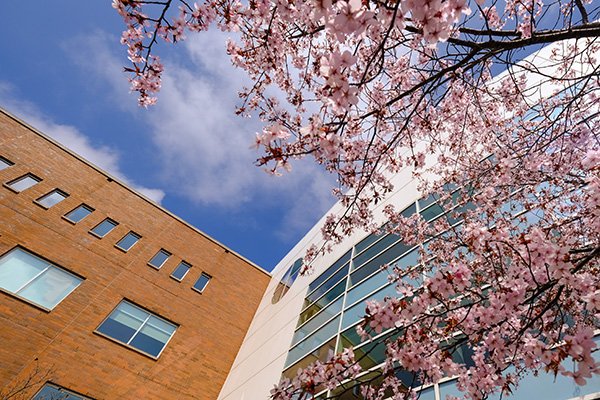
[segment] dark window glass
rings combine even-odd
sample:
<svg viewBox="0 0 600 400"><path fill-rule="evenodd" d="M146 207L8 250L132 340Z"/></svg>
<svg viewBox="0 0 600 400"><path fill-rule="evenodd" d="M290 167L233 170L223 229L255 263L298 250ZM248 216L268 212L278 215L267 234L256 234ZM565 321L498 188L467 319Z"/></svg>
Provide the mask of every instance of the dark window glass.
<svg viewBox="0 0 600 400"><path fill-rule="evenodd" d="M96 236L103 237L105 236L111 231L118 225L118 223L112 220L107 218L91 230L91 233L95 234Z"/></svg>
<svg viewBox="0 0 600 400"><path fill-rule="evenodd" d="M345 279L336 286L322 297L313 303L311 305L310 301L305 299L305 307L308 307L301 314L298 322L298 326L306 321L316 314L330 303L341 294L344 292L346 284Z"/></svg>
<svg viewBox="0 0 600 400"><path fill-rule="evenodd" d="M182 261L176 268L172 273L171 276L172 277L177 280L180 281L183 279L191 267L190 265Z"/></svg>
<svg viewBox="0 0 600 400"><path fill-rule="evenodd" d="M14 190L14 191L19 192L23 191L33 186L41 181L41 179L31 174L27 174L8 183L7 182L7 186Z"/></svg>
<svg viewBox="0 0 600 400"><path fill-rule="evenodd" d="M170 253L163 249L161 249L148 263L152 266L158 269L161 268L171 255Z"/></svg>
<svg viewBox="0 0 600 400"><path fill-rule="evenodd" d="M332 287L342 280L343 280L345 286L345 279L348 273L349 267L349 263L348 263L337 272L329 279L314 291L307 296L305 300L305 307L309 303L313 302L326 292Z"/></svg>
<svg viewBox="0 0 600 400"><path fill-rule="evenodd" d="M157 357L161 352L177 328L176 326L130 303L126 301L122 301L109 316L97 329L97 331L120 342L137 349L152 356Z"/></svg>
<svg viewBox="0 0 600 400"><path fill-rule="evenodd" d="M211 278L210 276L204 273L202 273L198 280L196 282L193 286L194 289L202 293L208 284Z"/></svg>
<svg viewBox="0 0 600 400"><path fill-rule="evenodd" d="M433 204L433 205L424 210L421 211L422 218L429 222L430 221L434 219L440 215L444 213L444 209L439 205L437 204Z"/></svg>
<svg viewBox="0 0 600 400"><path fill-rule="evenodd" d="M388 264L411 248L403 242L399 242L394 245L364 265L359 269L352 273L350 285L353 285L380 269L383 264Z"/></svg>
<svg viewBox="0 0 600 400"><path fill-rule="evenodd" d="M89 400L89 398L76 394L58 386L51 384L47 383L35 396L32 400Z"/></svg>
<svg viewBox="0 0 600 400"><path fill-rule="evenodd" d="M83 204L71 211L65 215L65 218L72 222L77 223L79 222L89 215L94 211L94 209L84 204Z"/></svg>
<svg viewBox="0 0 600 400"><path fill-rule="evenodd" d="M121 239L116 245L119 248L126 251L130 250L139 240L141 236L131 231Z"/></svg>
<svg viewBox="0 0 600 400"><path fill-rule="evenodd" d="M339 259L330 267L318 277L312 281L309 285L308 292L311 292L317 287L331 276L337 271L340 266L344 264L350 259L351 251L349 251Z"/></svg>
<svg viewBox="0 0 600 400"><path fill-rule="evenodd" d="M399 241L400 237L396 235L388 234L375 244L371 247L353 259L353 269L357 269L367 261L379 253L383 251L391 245Z"/></svg>

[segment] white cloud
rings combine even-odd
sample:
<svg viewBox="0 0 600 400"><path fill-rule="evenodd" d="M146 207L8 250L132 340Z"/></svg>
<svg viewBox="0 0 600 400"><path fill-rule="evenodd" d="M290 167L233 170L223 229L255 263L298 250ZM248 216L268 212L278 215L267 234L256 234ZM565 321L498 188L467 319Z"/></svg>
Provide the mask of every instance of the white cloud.
<svg viewBox="0 0 600 400"><path fill-rule="evenodd" d="M140 186L130 181L122 172L119 167L119 154L113 149L107 146L94 146L84 134L72 126L56 123L46 116L31 103L17 99L13 96L10 85L4 82L0 82L0 104L10 112L22 119L30 125L34 127L84 158L93 164L106 171L121 181L157 203L161 202L165 195L163 190Z"/></svg>
<svg viewBox="0 0 600 400"><path fill-rule="evenodd" d="M119 39L100 33L74 40L64 47L81 66L109 84L115 102L121 107L146 120L150 126L149 131L157 152L157 161L162 163L162 180L165 185L198 203L229 209L241 209L252 201L275 207L284 207L286 211L280 228L276 228L282 239L306 230L331 206L333 200L330 194L332 178L310 161L296 163L291 174L279 178L270 176L253 164L259 153L249 148L260 125L257 120L240 118L234 114L235 105L239 102L237 92L245 82L245 73L233 67L225 51L226 34L214 31L189 36L186 41L168 50L176 53L178 57L161 57L166 65L162 87L157 105L143 112L137 109L135 94L128 94L126 77L121 68L127 62L125 49L116 55L111 48Z"/></svg>

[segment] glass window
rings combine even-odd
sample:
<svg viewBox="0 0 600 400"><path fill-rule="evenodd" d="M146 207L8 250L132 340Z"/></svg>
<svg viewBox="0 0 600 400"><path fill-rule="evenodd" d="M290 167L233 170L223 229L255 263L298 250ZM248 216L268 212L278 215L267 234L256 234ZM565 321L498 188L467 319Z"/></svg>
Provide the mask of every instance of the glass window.
<svg viewBox="0 0 600 400"><path fill-rule="evenodd" d="M68 194L58 189L56 189L37 199L36 202L46 208L49 208L59 203L68 197Z"/></svg>
<svg viewBox="0 0 600 400"><path fill-rule="evenodd" d="M7 183L8 187L17 192L23 191L33 186L41 181L41 179L31 174L27 174L14 180Z"/></svg>
<svg viewBox="0 0 600 400"><path fill-rule="evenodd" d="M411 247L403 242L398 242L365 264L351 275L351 285L353 285L370 275L379 270L383 264L387 264L402 255Z"/></svg>
<svg viewBox="0 0 600 400"><path fill-rule="evenodd" d="M393 244L399 241L400 237L396 235L389 234L385 236L374 245L369 248L358 256L354 257L353 262L353 269L357 269L367 261L376 255L380 253Z"/></svg>
<svg viewBox="0 0 600 400"><path fill-rule="evenodd" d="M68 220L74 223L78 223L79 222L89 215L94 211L94 209L84 204L81 204L81 205L66 214L65 217Z"/></svg>
<svg viewBox="0 0 600 400"><path fill-rule="evenodd" d="M350 264L347 263L337 272L330 278L320 286L308 295L305 300L305 307L310 303L316 300L326 292L340 281L344 282L344 288Z"/></svg>
<svg viewBox="0 0 600 400"><path fill-rule="evenodd" d="M204 273L202 273L198 280L196 282L193 286L193 290L194 289L201 293L203 292L209 282L211 278L212 277Z"/></svg>
<svg viewBox="0 0 600 400"><path fill-rule="evenodd" d="M392 297L398 295L394 285L392 284L381 289L364 300L351 307L344 312L342 324L341 329L344 329L348 327L358 321L361 320L366 313L366 306L365 302L368 300L373 300L382 301L387 296Z"/></svg>
<svg viewBox="0 0 600 400"><path fill-rule="evenodd" d="M183 280L183 279L188 272L191 267L192 266L186 263L187 262L182 261L171 274L171 277L179 281Z"/></svg>
<svg viewBox="0 0 600 400"><path fill-rule="evenodd" d="M158 357L176 330L177 326L134 305L124 300L123 300L108 317L96 330L105 335L154 357Z"/></svg>
<svg viewBox="0 0 600 400"><path fill-rule="evenodd" d="M20 248L16 248L0 257L0 288L27 300L46 309L51 310L81 283L82 279Z"/></svg>
<svg viewBox="0 0 600 400"><path fill-rule="evenodd" d="M99 224L94 227L90 232L95 235L101 238L105 236L111 231L118 225L118 223L108 218L107 218Z"/></svg>
<svg viewBox="0 0 600 400"><path fill-rule="evenodd" d="M343 303L343 296L339 296L341 297L327 307L323 309L316 315L311 319L299 328L294 334L292 342L292 346L294 345L309 335L315 330L322 325L327 321L336 315L341 311Z"/></svg>
<svg viewBox="0 0 600 400"><path fill-rule="evenodd" d="M306 338L290 350L286 362L286 367L294 363L298 360L303 357L311 351L318 347L336 334L338 330L340 317L338 316L329 322L312 334Z"/></svg>
<svg viewBox="0 0 600 400"><path fill-rule="evenodd" d="M0 157L0 170L6 169L7 168L15 164L12 162L2 157Z"/></svg>
<svg viewBox="0 0 600 400"><path fill-rule="evenodd" d="M116 247L125 251L127 251L131 249L141 238L141 236L132 231L131 231L125 235L122 239L117 242Z"/></svg>
<svg viewBox="0 0 600 400"><path fill-rule="evenodd" d="M163 249L162 249L153 257L148 263L148 264L155 268L160 269L168 259L171 255L172 254Z"/></svg>
<svg viewBox="0 0 600 400"><path fill-rule="evenodd" d="M273 295L271 300L272 304L276 304L285 295L292 285L296 279L303 265L303 259L299 258L292 264L284 274L274 291Z"/></svg>
<svg viewBox="0 0 600 400"><path fill-rule="evenodd" d="M312 281L309 285L308 292L310 293L322 283L326 280L337 271L340 266L346 263L350 259L351 251L349 251L339 259L323 273Z"/></svg>
<svg viewBox="0 0 600 400"><path fill-rule="evenodd" d="M72 392L66 389L50 383L46 383L43 387L35 396L32 400L90 400L89 398Z"/></svg>
<svg viewBox="0 0 600 400"><path fill-rule="evenodd" d="M316 314L344 292L346 285L346 281L344 280L335 287L313 303L305 299L305 306L311 304L307 308L303 310L299 318L298 325L302 324Z"/></svg>

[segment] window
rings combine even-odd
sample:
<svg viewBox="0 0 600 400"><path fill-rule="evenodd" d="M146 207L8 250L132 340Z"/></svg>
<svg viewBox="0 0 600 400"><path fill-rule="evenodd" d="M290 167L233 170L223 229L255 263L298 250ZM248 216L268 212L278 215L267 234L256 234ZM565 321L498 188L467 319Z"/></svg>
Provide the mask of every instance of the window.
<svg viewBox="0 0 600 400"><path fill-rule="evenodd" d="M6 169L7 168L15 164L12 162L2 157L0 157L0 170Z"/></svg>
<svg viewBox="0 0 600 400"><path fill-rule="evenodd" d="M208 274L202 273L200 277L193 286L193 289L201 293L203 292L209 282L211 278Z"/></svg>
<svg viewBox="0 0 600 400"><path fill-rule="evenodd" d="M157 269L160 269L168 259L171 255L170 253L163 249L162 249L147 263L151 266Z"/></svg>
<svg viewBox="0 0 600 400"><path fill-rule="evenodd" d="M188 272L191 267L192 266L186 263L187 262L182 261L171 274L171 277L179 281L183 280L183 279Z"/></svg>
<svg viewBox="0 0 600 400"><path fill-rule="evenodd" d="M68 194L58 189L56 189L51 192L37 199L36 202L46 208L49 208L57 204L67 198Z"/></svg>
<svg viewBox="0 0 600 400"><path fill-rule="evenodd" d="M27 174L14 180L7 183L8 187L16 192L21 192L33 186L41 181L41 179L31 174Z"/></svg>
<svg viewBox="0 0 600 400"><path fill-rule="evenodd" d="M116 245L116 247L122 250L127 251L131 249L139 240L141 236L131 231L121 239Z"/></svg>
<svg viewBox="0 0 600 400"><path fill-rule="evenodd" d="M68 213L64 216L67 220L74 223L78 223L94 211L94 209L84 204L82 204L76 208Z"/></svg>
<svg viewBox="0 0 600 400"><path fill-rule="evenodd" d="M1 289L42 307L47 310L51 310L76 288L82 281L82 279L24 250L20 248L16 248L0 257L0 285Z"/></svg>
<svg viewBox="0 0 600 400"><path fill-rule="evenodd" d="M105 236L111 231L118 225L118 223L108 218L98 224L89 232L101 238Z"/></svg>
<svg viewBox="0 0 600 400"><path fill-rule="evenodd" d="M43 387L35 396L32 400L90 400L89 398L74 393L56 385L48 383L46 383Z"/></svg>
<svg viewBox="0 0 600 400"><path fill-rule="evenodd" d="M177 326L132 304L127 301L123 300L108 317L97 329L98 332L126 345L136 349L153 357L158 357L176 330Z"/></svg>

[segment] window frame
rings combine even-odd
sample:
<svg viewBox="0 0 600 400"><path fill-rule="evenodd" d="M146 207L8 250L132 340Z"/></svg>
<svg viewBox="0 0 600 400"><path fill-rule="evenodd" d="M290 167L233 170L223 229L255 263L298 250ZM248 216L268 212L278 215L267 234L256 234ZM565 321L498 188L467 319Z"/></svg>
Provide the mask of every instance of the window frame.
<svg viewBox="0 0 600 400"><path fill-rule="evenodd" d="M124 252L129 252L142 238L142 236L134 231L131 230L115 243L114 247ZM119 244L127 238L130 236L136 237L136 241L127 248L123 247L122 248Z"/></svg>
<svg viewBox="0 0 600 400"><path fill-rule="evenodd" d="M148 260L147 265L157 270L160 270L168 261L172 255L173 254L162 248L159 251L154 254L150 260ZM162 253L167 255L167 256L163 262L159 265L158 266L151 263L152 261L159 253Z"/></svg>
<svg viewBox="0 0 600 400"><path fill-rule="evenodd" d="M59 390L60 391L64 391L66 395L76 396L82 400L94 400L94 399L88 396L83 395L79 393L56 384L50 381L48 381L44 383L44 384L36 393L32 398L32 400L36 400L38 395L47 387L51 387ZM43 399L45 398L41 398L39 399ZM66 399L69 400L69 398Z"/></svg>
<svg viewBox="0 0 600 400"><path fill-rule="evenodd" d="M213 277L210 275L204 272L203 271L196 281L192 286L192 290L193 290L201 294L206 290L206 288L212 279ZM194 286L204 277L208 278L202 289L199 289Z"/></svg>
<svg viewBox="0 0 600 400"><path fill-rule="evenodd" d="M60 203L68 198L70 195L66 192L58 188L56 188L34 200L34 203L45 209L49 209ZM45 198L49 197L55 193L61 195L63 198L57 202L48 206L42 202Z"/></svg>
<svg viewBox="0 0 600 400"><path fill-rule="evenodd" d="M34 173L27 173L18 177L7 182L3 183L3 186L14 192L18 194L23 192L31 188L39 183L43 181L43 179L33 174ZM37 182L32 185L27 187L27 188L20 190L15 189L11 185L25 179L28 177Z"/></svg>
<svg viewBox="0 0 600 400"><path fill-rule="evenodd" d="M62 216L63 219L70 223L75 224L76 224L82 221L90 215L95 211L95 209L88 205L84 203L81 203L80 205L74 208L63 215ZM89 212L89 213L77 221L75 221L69 218L68 215L80 209L81 208L83 208L91 212Z"/></svg>
<svg viewBox="0 0 600 400"><path fill-rule="evenodd" d="M187 275L191 269L192 268L192 264L189 263L183 260L182 260L172 272L171 271L170 277L178 282L182 282L183 280ZM188 268L181 278L178 278L173 275L175 272L182 264L186 265Z"/></svg>
<svg viewBox="0 0 600 400"><path fill-rule="evenodd" d="M179 328L180 325L132 301L127 298L122 298L117 305L113 307L106 317L102 321L94 330L93 333L98 335L115 343L139 353L156 361L162 354L172 339ZM98 330L110 317L122 303L126 303L131 306L140 310L148 314L145 320L136 331L128 340L130 343L142 329L150 318L152 316L174 327L175 329L163 346L159 353L155 356L128 343L126 343Z"/></svg>
<svg viewBox="0 0 600 400"><path fill-rule="evenodd" d="M13 162L2 156L0 156L0 171L7 169L14 165L14 162ZM6 166L2 167L2 165L3 164Z"/></svg>
<svg viewBox="0 0 600 400"><path fill-rule="evenodd" d="M119 223L111 218L107 217L92 227L88 232L89 233L94 236L100 239L104 238L105 237L111 233L119 224ZM99 233L94 232L94 228L95 229L105 222L106 221L112 222L114 226L107 232L103 235L97 234Z"/></svg>
<svg viewBox="0 0 600 400"><path fill-rule="evenodd" d="M44 270L38 273L24 285L23 284L16 293L4 288L0 287L0 293L4 293L19 300L24 302L48 313L52 311L79 287L86 279L86 278L63 267L58 265L46 258L21 246L17 245L0 255L0 259L4 258L8 254L16 250L19 250L43 261L48 264ZM79 281L73 289L63 297L51 308L49 308L19 294L18 293L34 282L46 272L49 268L53 268L79 279Z"/></svg>

